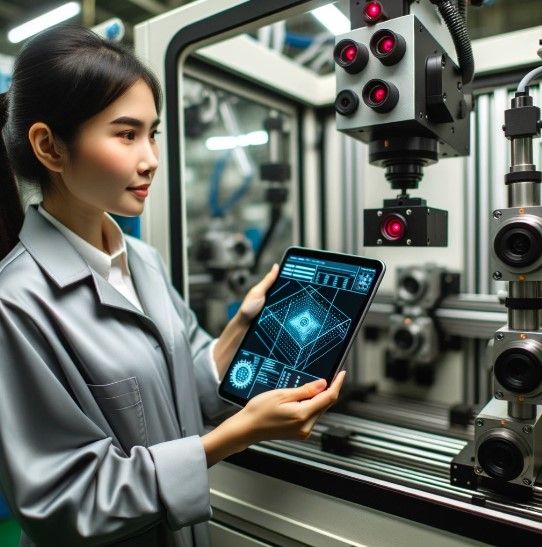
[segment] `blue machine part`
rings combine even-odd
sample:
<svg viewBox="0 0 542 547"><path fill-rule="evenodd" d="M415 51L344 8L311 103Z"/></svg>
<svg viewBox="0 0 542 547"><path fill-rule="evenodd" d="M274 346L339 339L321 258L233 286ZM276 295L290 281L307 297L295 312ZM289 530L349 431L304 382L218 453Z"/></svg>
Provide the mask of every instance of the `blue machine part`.
<svg viewBox="0 0 542 547"><path fill-rule="evenodd" d="M5 501L1 495L0 497L0 519L5 519L10 517L11 515L8 507Z"/></svg>
<svg viewBox="0 0 542 547"><path fill-rule="evenodd" d="M254 369L253 364L249 361L244 359L240 359L234 366L230 374L230 379L233 386L238 389L244 389L250 385L253 379L254 375Z"/></svg>
<svg viewBox="0 0 542 547"><path fill-rule="evenodd" d="M220 203L220 182L226 167L232 155L231 151L227 151L222 157L217 160L212 172L210 182L209 206L212 217L224 217L230 210L234 208L247 192L253 179L252 175L245 176L240 184L224 202Z"/></svg>

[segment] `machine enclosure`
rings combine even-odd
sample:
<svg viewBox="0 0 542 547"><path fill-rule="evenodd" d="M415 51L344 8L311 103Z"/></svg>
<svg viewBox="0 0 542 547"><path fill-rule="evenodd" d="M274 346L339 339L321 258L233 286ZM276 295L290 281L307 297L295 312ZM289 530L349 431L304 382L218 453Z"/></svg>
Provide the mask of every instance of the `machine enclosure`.
<svg viewBox="0 0 542 547"><path fill-rule="evenodd" d="M486 473L481 467L478 458L479 448L482 443L495 433L509 436L524 454L524 464L522 472L508 483L524 486L533 484L540 470L542 462L542 408L537 406L537 413L535 419L519 420L511 419L508 415L508 402L496 399L492 399L483 409L475 420L475 472L481 477L497 480Z"/></svg>
<svg viewBox="0 0 542 547"><path fill-rule="evenodd" d="M439 139L439 156L454 156L467 155L469 151L468 133L469 129L469 116L460 75L455 65L444 49L415 15L410 14L373 25L355 29L349 33L337 36L336 43L347 38L369 47L372 35L379 30L389 30L402 36L406 42L406 50L402 59L395 64L387 66L371 53L365 68L355 75L336 65L337 92L349 89L359 96L359 108L349 116L336 115L337 129L356 139L367 143L392 136L415 135ZM362 91L366 83L376 79L393 84L399 91L398 104L389 112L376 112L362 101ZM454 120L444 124L443 111L449 112ZM441 72L433 70L427 66L441 66ZM435 97L435 90L440 90L440 97ZM438 58L438 63L432 62Z"/></svg>

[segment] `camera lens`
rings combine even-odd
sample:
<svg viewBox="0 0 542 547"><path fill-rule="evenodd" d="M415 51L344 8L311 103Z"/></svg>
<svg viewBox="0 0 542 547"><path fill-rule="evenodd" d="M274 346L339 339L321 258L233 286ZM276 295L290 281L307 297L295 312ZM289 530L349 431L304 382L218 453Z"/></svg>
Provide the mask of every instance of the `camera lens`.
<svg viewBox="0 0 542 547"><path fill-rule="evenodd" d="M500 437L493 437L482 442L478 449L478 462L486 473L491 477L508 481L513 480L519 476L523 470L524 464L524 458L522 452L511 440Z"/></svg>
<svg viewBox="0 0 542 547"><path fill-rule="evenodd" d="M346 39L338 42L334 49L334 61L347 72L354 75L364 69L367 64L369 58L369 54L366 47L350 39Z"/></svg>
<svg viewBox="0 0 542 547"><path fill-rule="evenodd" d="M387 239L391 241L397 241L403 238L406 232L407 224L406 219L402 215L396 214L391 214L385 218L381 225L381 232L383 236Z"/></svg>
<svg viewBox="0 0 542 547"><path fill-rule="evenodd" d="M364 18L368 24L372 24L376 23L379 19L383 17L383 9L381 4L377 1L371 1L366 4L363 9Z"/></svg>
<svg viewBox="0 0 542 547"><path fill-rule="evenodd" d="M542 382L542 364L536 354L527 349L517 347L506 350L499 355L494 364L494 374L499 383L506 389L515 393L530 393L539 387Z"/></svg>
<svg viewBox="0 0 542 547"><path fill-rule="evenodd" d="M373 35L370 42L370 48L373 55L381 61L384 65L389 66L398 63L403 57L406 51L406 41L402 36L390 30L385 29L375 32Z"/></svg>
<svg viewBox="0 0 542 547"><path fill-rule="evenodd" d="M343 90L337 95L334 106L336 111L340 114L346 116L352 115L357 109L359 105L359 98L355 93L350 90Z"/></svg>
<svg viewBox="0 0 542 547"><path fill-rule="evenodd" d="M370 80L364 87L362 94L364 102L372 109L380 113L385 113L391 111L396 105L399 99L399 92L396 86L392 83L377 79Z"/></svg>
<svg viewBox="0 0 542 547"><path fill-rule="evenodd" d="M494 250L497 257L504 263L509 266L517 268L526 267L530 266L540 258L542 251L542 234L539 227L522 221L516 221L505 226L497 233L494 243Z"/></svg>
<svg viewBox="0 0 542 547"><path fill-rule="evenodd" d="M401 328L395 332L394 337L394 342L396 346L402 350L407 350L412 349L416 341L416 338L412 332L405 328Z"/></svg>
<svg viewBox="0 0 542 547"><path fill-rule="evenodd" d="M420 289L420 285L418 281L412 276L408 276L404 278L402 282L402 286L406 289L406 291L412 295L416 295L418 293Z"/></svg>

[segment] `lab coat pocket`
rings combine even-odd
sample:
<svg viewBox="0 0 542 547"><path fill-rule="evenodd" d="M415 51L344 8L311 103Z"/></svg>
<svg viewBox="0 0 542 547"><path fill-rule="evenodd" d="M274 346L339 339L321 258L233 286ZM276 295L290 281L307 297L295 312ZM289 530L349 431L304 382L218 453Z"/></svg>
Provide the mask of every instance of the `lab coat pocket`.
<svg viewBox="0 0 542 547"><path fill-rule="evenodd" d="M135 376L107 384L101 385L87 384L100 408L111 426L126 453L129 454L132 447L138 445L147 446L147 431L142 398L138 382Z"/></svg>

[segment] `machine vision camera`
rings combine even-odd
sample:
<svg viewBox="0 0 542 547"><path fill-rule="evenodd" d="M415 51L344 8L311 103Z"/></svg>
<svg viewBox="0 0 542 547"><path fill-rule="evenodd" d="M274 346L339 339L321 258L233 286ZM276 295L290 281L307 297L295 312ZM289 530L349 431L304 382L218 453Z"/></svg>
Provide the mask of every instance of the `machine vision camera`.
<svg viewBox="0 0 542 547"><path fill-rule="evenodd" d="M410 197L409 190L418 188L424 167L435 163L442 157L457 157L469 154L469 115L472 103L469 84L473 73L472 53L468 39L458 39L460 67L452 59L453 44L442 45L435 37L441 32L436 23L423 22L400 3L391 1L365 2L362 18L352 18L352 32L338 37L334 50L337 84L335 107L337 114L337 128L348 135L369 145L369 162L384 168L387 181L399 192L396 199L385 200L382 208L365 210L364 237L366 246L447 246L447 212L428 206L424 199Z"/></svg>

